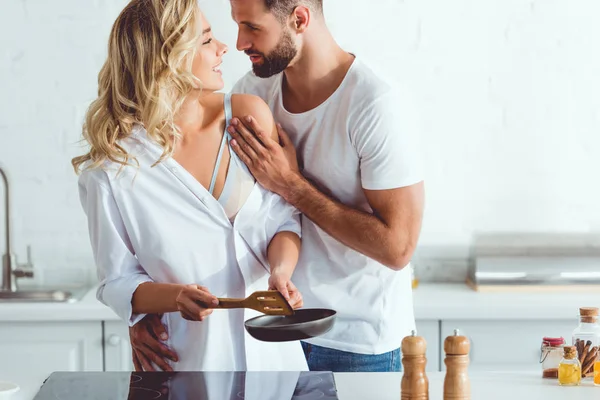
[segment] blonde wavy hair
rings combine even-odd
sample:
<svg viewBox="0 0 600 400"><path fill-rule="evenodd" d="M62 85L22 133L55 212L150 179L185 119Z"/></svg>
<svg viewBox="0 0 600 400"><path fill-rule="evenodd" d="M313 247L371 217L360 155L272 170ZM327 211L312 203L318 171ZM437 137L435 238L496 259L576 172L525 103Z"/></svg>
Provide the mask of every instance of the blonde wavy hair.
<svg viewBox="0 0 600 400"><path fill-rule="evenodd" d="M98 75L98 97L91 104L87 112L83 129L83 138L89 146L89 153L71 159L76 173L80 173L82 169L97 168L107 161L121 164L121 168L128 165L140 165L119 143L130 135L134 124L141 124L151 138L164 148L163 153L155 165L172 155L176 141L180 138L181 134L174 122L174 118L189 93L194 89L201 88L201 83L191 72L197 41L202 31L199 21L199 10L197 0L132 0L119 15L111 30L107 59Z"/></svg>

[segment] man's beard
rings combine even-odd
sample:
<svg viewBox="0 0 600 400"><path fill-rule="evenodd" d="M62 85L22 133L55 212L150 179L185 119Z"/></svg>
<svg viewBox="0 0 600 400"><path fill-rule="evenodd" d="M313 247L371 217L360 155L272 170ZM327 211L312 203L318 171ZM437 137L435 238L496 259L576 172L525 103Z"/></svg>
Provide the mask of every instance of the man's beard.
<svg viewBox="0 0 600 400"><path fill-rule="evenodd" d="M260 55L262 58L262 64L253 64L252 68L255 75L262 78L267 78L277 74L285 70L297 54L297 50L294 45L290 33L284 30L281 38L276 47L267 55L250 50L246 51L247 54Z"/></svg>

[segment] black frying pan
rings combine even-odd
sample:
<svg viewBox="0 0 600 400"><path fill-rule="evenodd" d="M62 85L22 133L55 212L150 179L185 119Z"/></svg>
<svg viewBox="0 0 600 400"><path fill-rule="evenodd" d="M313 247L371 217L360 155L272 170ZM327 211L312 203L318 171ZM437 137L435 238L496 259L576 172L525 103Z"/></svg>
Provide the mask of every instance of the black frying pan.
<svg viewBox="0 0 600 400"><path fill-rule="evenodd" d="M334 325L336 315L336 311L327 309L301 309L295 310L294 314L289 316L277 315L263 315L250 319L245 322L246 331L257 340L269 342L277 342L294 341L316 337L328 332Z"/></svg>

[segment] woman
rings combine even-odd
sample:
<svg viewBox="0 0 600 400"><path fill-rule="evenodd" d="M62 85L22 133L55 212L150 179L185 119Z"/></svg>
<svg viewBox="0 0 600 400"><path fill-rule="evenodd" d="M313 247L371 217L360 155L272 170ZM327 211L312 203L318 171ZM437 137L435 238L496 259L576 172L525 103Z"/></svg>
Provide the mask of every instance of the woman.
<svg viewBox="0 0 600 400"><path fill-rule="evenodd" d="M296 308L302 306L302 299L290 280L298 258L300 227L298 212L281 198L259 186L245 166L229 148L229 138L225 128L232 116L254 115L262 126L272 126L272 137L276 139L276 127L267 105L258 98L245 95L224 95L216 92L223 88L220 66L227 47L212 36L210 27L194 0L132 0L117 18L110 36L108 58L99 75L99 95L88 110L83 134L90 147L89 153L72 160L75 171L82 172L79 181L81 203L87 215L91 242L100 280L97 297L132 326L149 313L163 314L162 319L170 334L167 344L178 353L179 359L170 366L175 370L307 370L300 343L266 344L253 339L244 331L244 320L259 314L249 310L212 310L218 303L217 297L240 298L267 287L279 289Z"/></svg>

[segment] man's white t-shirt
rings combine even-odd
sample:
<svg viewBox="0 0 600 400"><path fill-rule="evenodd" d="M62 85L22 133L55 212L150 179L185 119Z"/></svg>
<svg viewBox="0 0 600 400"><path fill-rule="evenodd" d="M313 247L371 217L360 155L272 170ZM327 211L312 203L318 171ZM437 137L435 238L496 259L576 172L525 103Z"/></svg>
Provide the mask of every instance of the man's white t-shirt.
<svg viewBox="0 0 600 400"><path fill-rule="evenodd" d="M359 210L372 213L363 189L374 190L391 189L412 185L422 180L417 154L415 149L417 128L409 99L403 91L394 89L357 58L353 63L339 88L324 102L312 110L299 114L292 114L284 108L282 100L282 73L269 78L258 78L251 72L240 79L233 89L234 93L254 94L262 98L269 106L275 118L289 135L296 148L303 174L322 191L342 203ZM336 324L326 335L306 341L313 344L349 352L367 354L380 354L400 348L402 339L415 329L410 267L396 272L374 260L344 245L326 233L304 215L302 222L302 248L299 262L292 279L303 295L305 308L329 308L337 311Z"/></svg>

